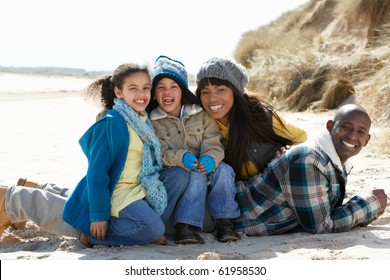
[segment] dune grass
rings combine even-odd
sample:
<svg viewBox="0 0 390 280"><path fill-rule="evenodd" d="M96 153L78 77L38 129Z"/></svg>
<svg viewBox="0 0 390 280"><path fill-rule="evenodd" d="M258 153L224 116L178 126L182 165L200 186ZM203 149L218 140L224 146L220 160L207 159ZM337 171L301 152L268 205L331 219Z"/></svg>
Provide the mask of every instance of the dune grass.
<svg viewBox="0 0 390 280"><path fill-rule="evenodd" d="M266 26L262 26L255 30L244 33L234 53L235 59L247 67L250 78L249 90L265 97L269 100L279 109L291 111L322 110L334 109L344 103L354 102L366 108L372 117L374 122L386 127L390 127L390 4L390 0L331 0L317 1L313 0L295 10L284 14L278 19Z"/></svg>

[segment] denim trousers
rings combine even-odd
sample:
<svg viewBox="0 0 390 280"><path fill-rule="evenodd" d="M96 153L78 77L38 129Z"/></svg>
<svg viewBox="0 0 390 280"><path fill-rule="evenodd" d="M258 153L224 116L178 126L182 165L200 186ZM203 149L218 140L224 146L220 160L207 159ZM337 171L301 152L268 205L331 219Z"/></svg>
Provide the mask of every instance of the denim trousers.
<svg viewBox="0 0 390 280"><path fill-rule="evenodd" d="M189 172L189 181L180 181L181 177L177 177L175 173L171 179L178 185L187 185L184 191L178 199L177 204L173 213L173 224L182 223L192 225L201 228L203 227L205 213L206 201L210 211L211 216L215 219L228 218L236 218L240 216L240 211L235 198L236 191L234 178L235 176L233 169L225 163L221 162L214 172L207 175L200 172L193 171ZM169 186L165 185L169 194Z"/></svg>
<svg viewBox="0 0 390 280"><path fill-rule="evenodd" d="M204 219L205 201L208 192L208 204L213 218L234 218L239 216L238 206L234 199L235 194L234 173L230 166L221 163L217 169L209 175L205 175L199 172L188 172L180 167L167 168L160 173L160 179L166 188L168 196L168 205L160 218L148 205L145 200L141 200L131 204L120 211L119 218L111 217L105 241L92 240L93 244L110 246L144 244L158 239L164 232L164 225L172 214L174 215L174 223L182 222L202 227ZM47 232L62 236L78 237L80 232L62 220L63 207L69 193L68 189L61 188L54 184L42 184L38 189L15 186L9 187L6 194L6 210L11 222L21 222L30 220ZM210 191L207 188L208 179L211 183ZM131 230L135 226L139 230Z"/></svg>
<svg viewBox="0 0 390 280"><path fill-rule="evenodd" d="M158 217L155 213L144 200L138 201L135 205L131 204L121 211L119 218L111 217L109 224L109 229L105 241L93 240L93 244L98 244L110 246L123 245L130 245L147 243L158 239L164 232L165 227L163 223L167 222L178 200L181 196L187 186L189 178L189 173L185 170L179 167L175 167L164 170L160 175L160 179L167 188L168 198L168 204L162 216ZM62 188L55 184L51 183L40 184L38 188L29 188L18 186L12 186L7 188L6 197L6 211L11 222L18 222L31 221L46 231L61 236L78 237L81 233L70 225L64 222L62 218L64 204L70 193L69 188ZM145 230L141 233L134 232L134 237L127 238L127 235L131 235L131 229L136 223L140 223L139 227ZM175 178L184 184L177 184ZM131 211L136 211L132 217ZM147 232L148 227L151 231Z"/></svg>
<svg viewBox="0 0 390 280"><path fill-rule="evenodd" d="M164 212L161 216L161 218L165 224L166 224L171 215L174 211L177 203L181 198L187 187L190 177L190 173L181 167L175 166L176 167L165 168L160 174L159 178L162 182L167 192L168 200L168 204Z"/></svg>
<svg viewBox="0 0 390 280"><path fill-rule="evenodd" d="M164 224L161 219L145 200L137 200L124 208L119 213L119 218L111 217L108 223L108 230L106 234L105 240L102 241L92 237L92 245L118 246L122 245L126 246L147 244L159 239L164 234L165 228Z"/></svg>

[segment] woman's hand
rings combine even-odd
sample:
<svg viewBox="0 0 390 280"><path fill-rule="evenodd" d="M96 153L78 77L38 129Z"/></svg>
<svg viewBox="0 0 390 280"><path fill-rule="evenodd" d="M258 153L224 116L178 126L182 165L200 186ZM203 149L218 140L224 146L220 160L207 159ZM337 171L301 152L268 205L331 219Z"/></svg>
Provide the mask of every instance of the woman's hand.
<svg viewBox="0 0 390 280"><path fill-rule="evenodd" d="M280 150L275 153L275 155L274 159L278 158L284 153L288 150L292 148L291 147L290 145L286 145L285 147L281 147Z"/></svg>

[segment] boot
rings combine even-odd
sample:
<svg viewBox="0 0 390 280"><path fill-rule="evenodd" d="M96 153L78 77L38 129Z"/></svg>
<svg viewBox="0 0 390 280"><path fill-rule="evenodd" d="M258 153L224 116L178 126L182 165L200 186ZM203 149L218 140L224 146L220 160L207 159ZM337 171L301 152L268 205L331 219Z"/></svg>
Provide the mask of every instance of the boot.
<svg viewBox="0 0 390 280"><path fill-rule="evenodd" d="M5 199L6 192L7 190L7 186L0 186L0 237L6 229L11 225L11 223L6 212Z"/></svg>
<svg viewBox="0 0 390 280"><path fill-rule="evenodd" d="M39 186L39 184L35 182L29 181L28 182L27 178L19 178L17 182L16 186L23 186L33 188L38 188ZM28 222L16 222L12 224L13 228L17 230L22 230L26 229L26 223Z"/></svg>
<svg viewBox="0 0 390 280"><path fill-rule="evenodd" d="M167 240L165 236L166 235L162 235L159 239L152 242L154 244L159 245L163 245L163 246L167 245Z"/></svg>
<svg viewBox="0 0 390 280"><path fill-rule="evenodd" d="M28 182L27 178L19 178L16 185L19 186L23 186L33 188L38 188L39 186L39 184L35 182L29 181Z"/></svg>
<svg viewBox="0 0 390 280"><path fill-rule="evenodd" d="M220 241L221 242L236 241L240 239L239 235L235 232L233 222L234 219L224 218L220 219L216 219L216 226L217 232L216 236L219 242Z"/></svg>
<svg viewBox="0 0 390 280"><path fill-rule="evenodd" d="M205 242L203 238L202 238L200 234L201 230L199 227L194 226L190 225L190 228L195 236L195 237L197 240L199 244L205 244Z"/></svg>
<svg viewBox="0 0 390 280"><path fill-rule="evenodd" d="M81 233L79 237L79 240L82 245L87 248L92 248L93 246L91 242L91 237L82 232Z"/></svg>
<svg viewBox="0 0 390 280"><path fill-rule="evenodd" d="M186 224L182 223L178 223L175 225L176 231L175 238L174 240L176 244L204 244L204 242L203 238L199 235L200 230L199 228Z"/></svg>

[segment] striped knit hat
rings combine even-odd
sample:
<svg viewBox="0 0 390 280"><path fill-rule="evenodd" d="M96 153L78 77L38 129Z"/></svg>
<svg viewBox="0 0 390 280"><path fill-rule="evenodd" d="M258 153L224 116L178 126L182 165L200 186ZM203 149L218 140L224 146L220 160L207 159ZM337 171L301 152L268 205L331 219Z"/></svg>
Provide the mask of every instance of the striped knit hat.
<svg viewBox="0 0 390 280"><path fill-rule="evenodd" d="M152 76L153 74L152 91L151 89L152 96L154 95L155 87L158 82L159 81L164 78L169 78L173 80L180 86L182 93L182 104L200 104L199 98L190 91L188 87L188 74L184 65L180 61L174 60L166 56L160 55L156 60L154 66Z"/></svg>

